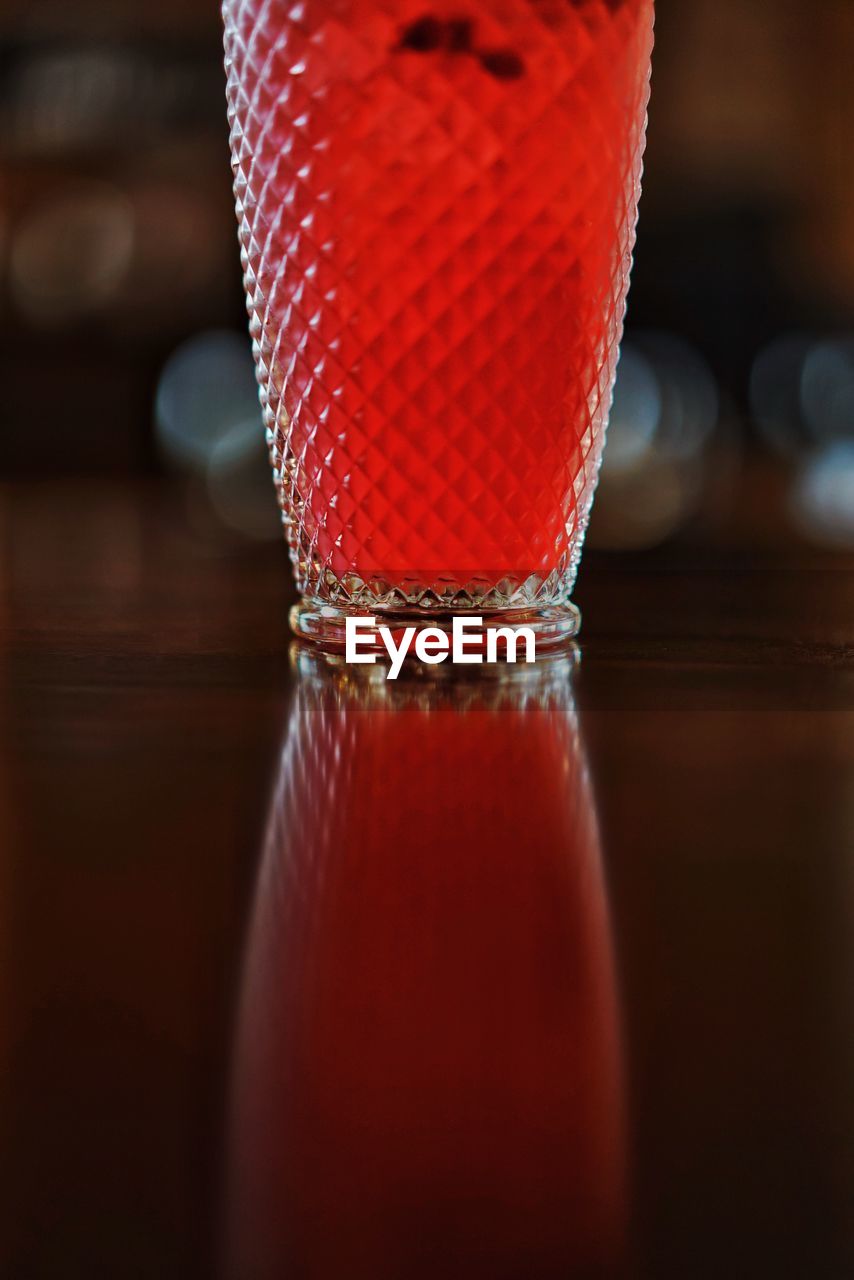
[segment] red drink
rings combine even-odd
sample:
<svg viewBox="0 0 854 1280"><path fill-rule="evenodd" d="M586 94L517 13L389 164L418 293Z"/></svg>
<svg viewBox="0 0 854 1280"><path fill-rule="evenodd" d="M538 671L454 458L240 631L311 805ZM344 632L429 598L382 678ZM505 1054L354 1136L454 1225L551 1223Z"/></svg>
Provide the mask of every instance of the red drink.
<svg viewBox="0 0 854 1280"><path fill-rule="evenodd" d="M359 609L532 609L568 606L596 481L621 334L636 219L652 37L653 0L225 0L226 50L236 194L251 325L276 481L300 590L312 603Z"/></svg>

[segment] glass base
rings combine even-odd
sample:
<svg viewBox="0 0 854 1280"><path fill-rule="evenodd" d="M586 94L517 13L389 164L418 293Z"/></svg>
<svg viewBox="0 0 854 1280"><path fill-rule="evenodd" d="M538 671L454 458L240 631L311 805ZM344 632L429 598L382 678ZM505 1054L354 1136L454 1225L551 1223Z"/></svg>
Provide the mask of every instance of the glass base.
<svg viewBox="0 0 854 1280"><path fill-rule="evenodd" d="M486 635L489 630L529 628L535 635L537 656L567 648L580 631L581 617L579 609L571 603L524 609L445 612L434 610L399 610L343 608L307 598L292 607L289 617L290 626L298 637L315 645L326 652L344 653L346 641L345 625L348 617L376 617L378 625L387 626L396 636L407 627L432 627L451 636L454 617L483 619L482 648L486 653ZM371 646L363 639L361 652L385 653L385 647L377 631L375 644ZM477 653L476 633L467 638L467 652ZM502 656L505 647L499 642L497 655Z"/></svg>

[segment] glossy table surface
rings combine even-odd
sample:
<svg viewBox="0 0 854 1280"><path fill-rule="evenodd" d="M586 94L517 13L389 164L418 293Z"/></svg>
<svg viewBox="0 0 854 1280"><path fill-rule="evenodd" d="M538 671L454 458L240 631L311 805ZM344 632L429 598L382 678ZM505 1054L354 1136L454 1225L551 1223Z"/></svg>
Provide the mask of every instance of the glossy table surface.
<svg viewBox="0 0 854 1280"><path fill-rule="evenodd" d="M47 482L0 490L3 713L0 812L0 1276L19 1277L457 1277L526 1280L587 1276L840 1278L854 1272L854 559L810 550L676 549L631 558L590 555L578 591L585 621L578 667L552 669L541 688L520 683L361 685L288 652L289 569L281 547L237 548L201 538L175 493L154 485Z"/></svg>

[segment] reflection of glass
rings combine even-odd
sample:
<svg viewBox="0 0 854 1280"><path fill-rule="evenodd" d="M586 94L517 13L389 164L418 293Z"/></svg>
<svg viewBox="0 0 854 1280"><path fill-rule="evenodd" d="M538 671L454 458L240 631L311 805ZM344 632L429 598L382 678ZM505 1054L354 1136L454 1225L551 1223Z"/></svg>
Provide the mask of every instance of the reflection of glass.
<svg viewBox="0 0 854 1280"><path fill-rule="evenodd" d="M246 290L276 482L304 606L295 615L299 632L331 644L340 641L344 612L510 611L560 640L578 625L570 599L595 486L622 327L638 200L652 38L653 0L340 0L224 0L229 116Z"/></svg>
<svg viewBox="0 0 854 1280"><path fill-rule="evenodd" d="M243 1277L311 1276L317 1280L560 1278L614 1275L619 1261L623 1208L623 1160L618 1022L607 906L592 802L572 702L569 659L470 683L437 673L389 686L382 678L314 665L300 675L268 826L245 970L235 1082L231 1214L231 1275Z"/></svg>

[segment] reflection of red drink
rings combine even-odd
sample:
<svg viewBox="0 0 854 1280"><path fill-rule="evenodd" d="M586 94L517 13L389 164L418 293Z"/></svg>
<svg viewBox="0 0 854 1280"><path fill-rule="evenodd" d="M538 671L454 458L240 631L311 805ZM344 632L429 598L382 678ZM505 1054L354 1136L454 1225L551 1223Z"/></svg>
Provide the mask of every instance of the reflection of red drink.
<svg viewBox="0 0 854 1280"><path fill-rule="evenodd" d="M321 673L300 680L269 823L247 955L236 1079L232 1203L234 1277L312 1276L313 1280L489 1280L613 1276L618 1265L624 1213L620 1070L611 941L593 809L572 708L566 668L541 666L503 686L434 680L427 687L336 682Z"/></svg>
<svg viewBox="0 0 854 1280"><path fill-rule="evenodd" d="M300 0L224 0L237 201L252 329L277 481L301 592L316 601L373 608L516 608L567 604L595 485L620 338L635 224L647 96L654 0Z"/></svg>

